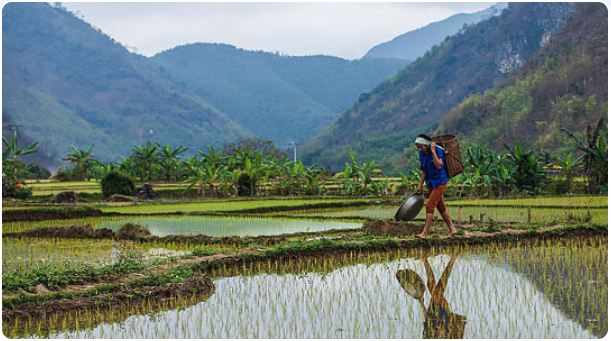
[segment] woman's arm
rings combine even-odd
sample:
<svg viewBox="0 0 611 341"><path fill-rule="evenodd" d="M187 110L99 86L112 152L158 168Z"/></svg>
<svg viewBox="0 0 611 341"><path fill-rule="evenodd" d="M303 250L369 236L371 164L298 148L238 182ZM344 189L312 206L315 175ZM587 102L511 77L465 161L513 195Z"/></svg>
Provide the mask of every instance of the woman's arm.
<svg viewBox="0 0 611 341"><path fill-rule="evenodd" d="M436 144L435 142L431 142L431 152L433 157L433 161L436 168L439 170L441 169L443 165L443 161L442 160L438 158L436 150Z"/></svg>
<svg viewBox="0 0 611 341"><path fill-rule="evenodd" d="M417 188L416 193L421 194L422 194L422 189L425 179L425 175L424 171L421 171L421 175L420 182Z"/></svg>

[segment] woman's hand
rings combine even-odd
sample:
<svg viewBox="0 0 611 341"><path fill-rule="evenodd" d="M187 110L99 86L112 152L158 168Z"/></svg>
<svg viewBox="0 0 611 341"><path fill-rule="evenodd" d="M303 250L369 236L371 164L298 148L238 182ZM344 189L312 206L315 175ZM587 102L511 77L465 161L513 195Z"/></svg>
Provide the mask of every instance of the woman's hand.
<svg viewBox="0 0 611 341"><path fill-rule="evenodd" d="M430 143L431 150L435 151L436 144L435 142L431 142L431 145Z"/></svg>
<svg viewBox="0 0 611 341"><path fill-rule="evenodd" d="M422 187L421 185L417 187L416 192L417 194L422 195Z"/></svg>

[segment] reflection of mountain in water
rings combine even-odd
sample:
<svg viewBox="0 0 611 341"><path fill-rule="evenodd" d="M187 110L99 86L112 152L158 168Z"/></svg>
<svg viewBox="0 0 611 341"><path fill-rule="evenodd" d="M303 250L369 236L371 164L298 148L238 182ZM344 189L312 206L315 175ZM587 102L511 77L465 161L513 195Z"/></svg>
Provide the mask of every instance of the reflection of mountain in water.
<svg viewBox="0 0 611 341"><path fill-rule="evenodd" d="M509 250L500 254L499 263L503 266L523 275L536 286L552 304L560 309L565 316L578 323L600 338L607 334L608 326L608 269L608 257L606 248L594 247L572 248L570 244L565 247L546 247L531 249L523 249ZM602 243L607 244L606 237Z"/></svg>

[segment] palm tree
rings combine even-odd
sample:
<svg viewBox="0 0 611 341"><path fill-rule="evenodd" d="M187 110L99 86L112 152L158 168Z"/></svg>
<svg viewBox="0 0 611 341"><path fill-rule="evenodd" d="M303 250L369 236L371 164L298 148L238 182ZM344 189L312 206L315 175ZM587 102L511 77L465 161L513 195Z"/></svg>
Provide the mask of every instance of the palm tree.
<svg viewBox="0 0 611 341"><path fill-rule="evenodd" d="M151 173L158 158L157 153L157 145L152 145L149 140L145 145L132 147L132 154L136 163L137 167L143 172L140 174L144 175L144 181L146 182L150 181L151 177Z"/></svg>
<svg viewBox="0 0 611 341"><path fill-rule="evenodd" d="M64 159L74 165L74 169L76 176L80 175L80 180L85 180L89 181L91 177L90 171L94 164L93 156L94 156L93 152L94 144L90 148L86 150L82 150L72 145L73 153L67 155L68 157Z"/></svg>
<svg viewBox="0 0 611 341"><path fill-rule="evenodd" d="M178 164L177 160L179 155L183 153L189 149L188 147L179 146L175 149L172 149L170 143L165 147L163 147L157 143L155 147L158 147L160 151L160 166L164 169L166 181L170 181L174 172L177 170Z"/></svg>
<svg viewBox="0 0 611 341"><path fill-rule="evenodd" d="M18 138L14 134L9 142L4 136L2 137L3 143L6 149L2 154L3 168L3 173L6 173L6 176L12 180L12 183L18 183L19 179L33 164L33 162L24 167L20 167L18 158L27 155L32 154L37 152L36 148L40 142L35 142L24 148L19 148L18 143ZM9 159L9 155L13 157ZM6 168L5 166L10 166Z"/></svg>

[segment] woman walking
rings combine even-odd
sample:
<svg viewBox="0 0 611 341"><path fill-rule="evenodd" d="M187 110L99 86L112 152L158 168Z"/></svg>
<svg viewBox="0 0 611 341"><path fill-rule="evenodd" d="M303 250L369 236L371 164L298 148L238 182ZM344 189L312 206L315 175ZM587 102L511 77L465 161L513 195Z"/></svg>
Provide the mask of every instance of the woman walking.
<svg viewBox="0 0 611 341"><path fill-rule="evenodd" d="M422 187L425 182L430 193L426 206L426 220L423 232L419 235L416 235L417 238L426 238L433 220L435 207L439 211L444 221L450 230L450 236L456 235L457 231L454 226L447 211L443 197L448 182L448 178L444 168L444 150L435 144L429 136L420 133L415 140L415 144L419 152L421 175L421 180L416 192L422 195Z"/></svg>

